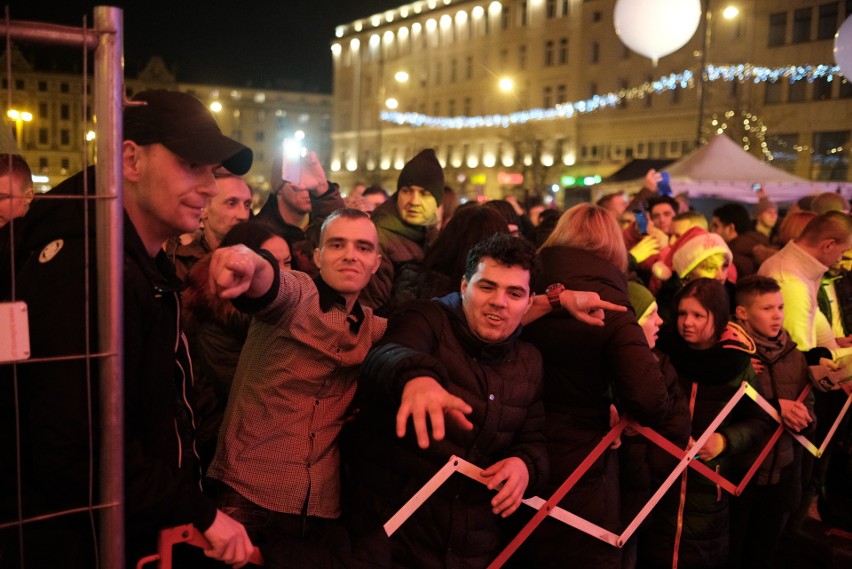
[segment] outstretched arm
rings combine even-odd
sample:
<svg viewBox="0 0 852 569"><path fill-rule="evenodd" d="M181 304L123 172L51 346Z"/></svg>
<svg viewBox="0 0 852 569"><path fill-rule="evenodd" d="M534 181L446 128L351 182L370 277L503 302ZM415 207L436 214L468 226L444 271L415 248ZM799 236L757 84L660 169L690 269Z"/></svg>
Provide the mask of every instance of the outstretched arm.
<svg viewBox="0 0 852 569"><path fill-rule="evenodd" d="M437 441L443 440L445 433L445 414L461 428L468 430L473 429L473 424L464 416L472 412L472 408L464 400L449 393L433 377L424 376L414 378L407 382L403 390L401 403L396 416L396 429L398 438L405 437L409 416L412 420L420 448L427 448L430 442L427 424L427 416L431 423L432 429L432 437Z"/></svg>
<svg viewBox="0 0 852 569"><path fill-rule="evenodd" d="M209 275L209 286L211 292L224 299L233 299L244 294L251 298L259 298L269 291L274 281L274 269L268 261L247 247L240 245L217 249L212 254Z"/></svg>
<svg viewBox="0 0 852 569"><path fill-rule="evenodd" d="M566 310L576 319L587 324L595 326L604 326L605 310L620 312L625 312L628 308L602 300L597 293L585 291L574 291L566 289L560 293L560 301L562 308ZM530 308L524 317L522 323L527 324L553 311L553 309L545 295L536 295Z"/></svg>

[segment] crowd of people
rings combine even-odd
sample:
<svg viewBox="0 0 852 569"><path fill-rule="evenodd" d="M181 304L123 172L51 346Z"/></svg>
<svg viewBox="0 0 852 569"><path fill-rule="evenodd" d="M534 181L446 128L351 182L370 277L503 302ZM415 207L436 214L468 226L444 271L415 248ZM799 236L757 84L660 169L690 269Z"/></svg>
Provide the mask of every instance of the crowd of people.
<svg viewBox="0 0 852 569"><path fill-rule="evenodd" d="M780 221L778 206L763 194L752 215L744 206L730 202L707 217L689 208L688 198L660 193L653 170L635 197L614 194L564 211L508 199L458 205L433 149L424 149L404 164L394 192L358 184L344 196L313 152L302 159L300 181L281 180L283 156L273 166L275 185L265 204L253 213L251 190L242 177L252 165L252 150L222 134L212 114L192 95L157 90L138 93L123 115L122 171L124 190L124 360L126 557L129 565L155 550L158 530L191 522L210 542L206 551L183 546L175 552L186 566L245 565L258 547L269 567L486 567L533 514L522 498L552 495L623 416L650 428L730 481L743 478L779 425L750 400L740 401L699 448L694 444L745 381L776 408L785 429L741 496L732 496L691 468L671 487L625 547L618 548L548 517L508 562L514 567L687 568L775 567L781 537L797 532L817 496L824 519L849 528L848 474L844 468L850 434L847 420L822 458L814 459L792 435L821 441L851 391L852 284L846 252L852 250L852 221L847 200L835 193L801 199ZM6 295L28 303L33 363L2 367L2 435L0 524L22 517L30 522L0 530L0 565L24 558L28 567L94 567L99 529L90 507L98 503L98 360L73 356L97 351L96 263L90 262L99 225L91 200L38 199L22 184L13 223L0 230ZM560 507L613 533L621 533L680 459L628 429L561 500ZM382 527L454 454L482 468L481 481L453 476L390 537ZM51 196L76 197L95 179L92 168L52 189ZM0 191L10 185L15 159L0 159Z"/></svg>

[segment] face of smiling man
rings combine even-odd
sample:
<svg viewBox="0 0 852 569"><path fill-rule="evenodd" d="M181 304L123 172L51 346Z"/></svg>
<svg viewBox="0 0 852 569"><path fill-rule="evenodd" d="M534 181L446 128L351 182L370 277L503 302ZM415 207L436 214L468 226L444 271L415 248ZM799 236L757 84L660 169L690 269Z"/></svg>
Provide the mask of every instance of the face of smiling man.
<svg viewBox="0 0 852 569"><path fill-rule="evenodd" d="M479 263L476 271L469 280L466 278L462 280L461 291L463 310L469 327L475 336L488 343L495 343L505 340L516 330L532 302L530 291L530 272L519 266L505 266L489 257L483 257Z"/></svg>

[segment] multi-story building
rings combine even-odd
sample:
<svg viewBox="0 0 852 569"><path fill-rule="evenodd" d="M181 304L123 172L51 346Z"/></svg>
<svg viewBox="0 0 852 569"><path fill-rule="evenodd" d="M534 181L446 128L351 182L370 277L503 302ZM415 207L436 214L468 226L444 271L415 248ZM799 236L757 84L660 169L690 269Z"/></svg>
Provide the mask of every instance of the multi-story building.
<svg viewBox="0 0 852 569"><path fill-rule="evenodd" d="M679 51L661 58L658 65L628 49L620 40L613 24L615 0L422 0L338 26L333 44L334 91L331 171L344 186L360 181L393 185L403 163L421 147L434 147L446 169L448 182L467 196L501 197L523 186L537 190L583 184L604 177L633 158L678 158L715 133L725 132L753 153L805 178L851 180L848 166L852 112L852 86L841 76L789 71L772 82L761 75L703 82L703 103L699 78L706 27L707 48L702 61L709 66L746 64L775 70L784 66L833 65L833 37L844 19L852 14L852 0L731 0L738 12L726 11L727 2L712 0L695 35ZM577 101L570 116L528 120L523 112L518 123L487 126L488 117L541 108L555 116ZM614 105L592 112L579 112L583 102L593 106L592 96L610 94ZM694 75L654 85L655 80L687 71ZM380 112L394 110L396 122L380 121ZM454 126L447 121L429 122L435 117L454 117Z"/></svg>
<svg viewBox="0 0 852 569"><path fill-rule="evenodd" d="M214 111L223 132L252 148L255 154L253 166L246 178L251 186L262 193L269 190L273 154L281 149L284 137L301 138L304 147L317 153L323 163L327 164L330 155L331 95L218 85L182 84L159 58L153 58L137 76L125 78L128 97L144 89L161 88L184 91L196 95ZM17 146L37 177L37 187L43 192L81 169L84 161L84 150L87 145L90 157L94 154L92 111L92 96L88 96L88 108L84 119L84 79L83 74L38 70L13 47L11 85L8 78L2 79L2 88L11 92L13 110L18 111L18 121L7 117L10 124L9 132L20 140L5 145L7 150ZM19 117L26 112L31 120L25 121ZM91 77L86 91L92 93ZM2 66L6 68L4 55Z"/></svg>

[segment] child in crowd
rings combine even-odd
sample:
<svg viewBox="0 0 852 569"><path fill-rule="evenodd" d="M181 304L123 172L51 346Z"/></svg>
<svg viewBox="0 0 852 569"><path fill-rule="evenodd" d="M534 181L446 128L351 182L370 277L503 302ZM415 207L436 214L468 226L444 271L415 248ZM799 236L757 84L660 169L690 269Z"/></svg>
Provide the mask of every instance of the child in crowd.
<svg viewBox="0 0 852 569"><path fill-rule="evenodd" d="M729 324L729 301L723 285L714 279L700 278L687 283L675 298L676 330L664 329L657 346L669 356L678 375L681 388L689 399L692 416L692 438L698 438L733 396L744 380L756 384L756 375L750 360L755 351L753 341L737 326ZM707 478L689 468L685 483L677 482L658 505L640 542L640 566L645 567L671 567L675 558L679 566L693 569L727 567L730 558L729 495ZM729 479L740 479L744 464L739 459L757 447L771 432L773 423L766 413L750 401L740 401L700 449L692 449L707 466Z"/></svg>
<svg viewBox="0 0 852 569"><path fill-rule="evenodd" d="M803 403L796 400L809 381L809 371L804 355L782 327L784 302L780 287L773 278L755 275L744 278L737 284L735 319L755 341L756 351L753 361L764 396L778 401L784 426L794 433L809 428L813 420L813 395L809 394ZM732 502L732 550L736 566L747 568L775 567L774 557L781 535L793 509L798 505L801 493L801 464L803 448L789 433L784 433L763 462L755 477L741 496Z"/></svg>

